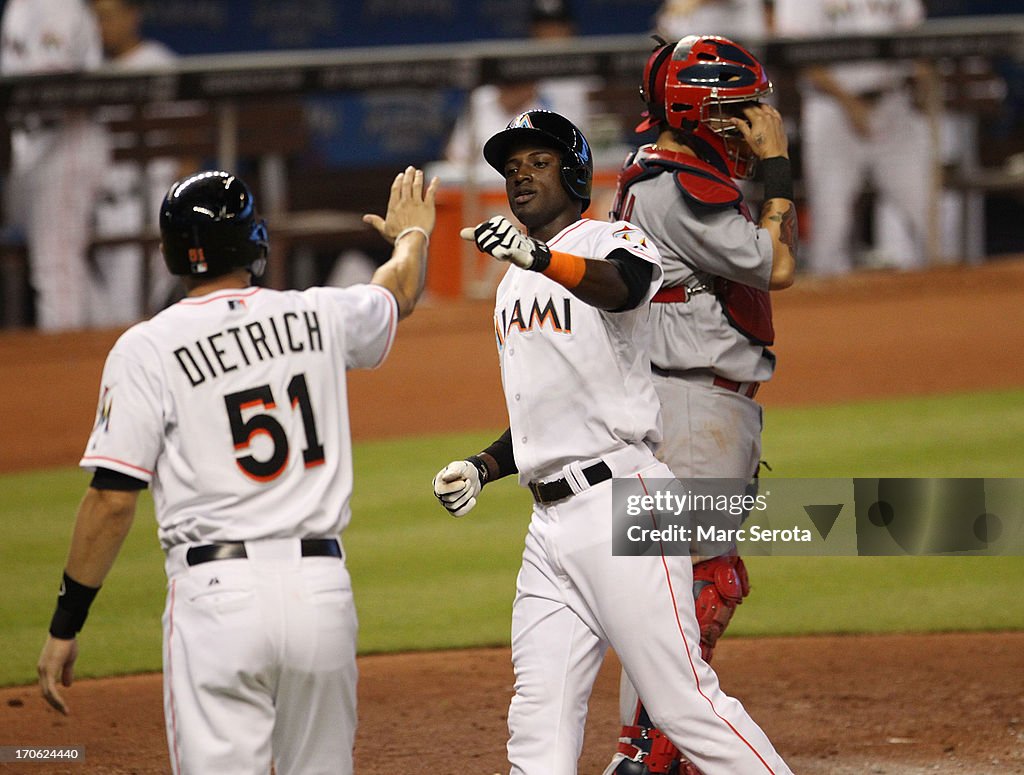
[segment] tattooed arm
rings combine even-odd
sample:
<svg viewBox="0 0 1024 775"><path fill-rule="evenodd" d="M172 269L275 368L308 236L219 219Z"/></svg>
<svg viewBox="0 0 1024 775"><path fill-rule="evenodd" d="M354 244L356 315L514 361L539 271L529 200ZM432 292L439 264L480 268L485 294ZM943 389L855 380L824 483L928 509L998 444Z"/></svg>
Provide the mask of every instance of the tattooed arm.
<svg viewBox="0 0 1024 775"><path fill-rule="evenodd" d="M773 247L773 260L769 286L773 290L785 289L793 284L798 248L797 221L796 206L792 200L777 197L768 200L763 204L761 217L759 225L769 231L772 237Z"/></svg>
<svg viewBox="0 0 1024 775"><path fill-rule="evenodd" d="M773 262L769 286L773 290L786 288L793 284L798 248L798 233L796 207L794 201L791 166L788 156L788 143L781 116L775 108L767 105L758 105L744 109L746 120L736 118L733 122L760 161L764 182L764 201L759 225L771 234L773 245Z"/></svg>

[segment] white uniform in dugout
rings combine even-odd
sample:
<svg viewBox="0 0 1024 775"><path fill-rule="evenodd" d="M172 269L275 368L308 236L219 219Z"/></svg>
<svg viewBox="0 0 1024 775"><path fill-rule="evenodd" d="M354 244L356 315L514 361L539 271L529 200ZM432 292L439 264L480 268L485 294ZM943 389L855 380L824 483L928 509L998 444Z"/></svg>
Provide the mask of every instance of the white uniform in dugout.
<svg viewBox="0 0 1024 775"><path fill-rule="evenodd" d="M916 106L912 78L915 64L904 60L866 60L829 65L828 72L839 87L866 107L867 134L859 133L842 101L818 88L807 77L799 80L802 110L801 127L803 162L811 227L808 269L817 274L842 274L854 268L853 246L857 237L856 201L866 182L871 182L877 194L873 240L878 260L904 270L925 266L933 151L928 118ZM863 35L892 35L921 25L927 13L922 0L776 0L774 7L775 33L793 38L834 36L840 39Z"/></svg>
<svg viewBox="0 0 1024 775"><path fill-rule="evenodd" d="M25 115L11 128L11 171L5 183L4 203L7 222L22 228L28 247L31 286L36 293L36 325L42 330L76 329L92 323L87 303L93 281L87 259L91 230L92 208L108 162L109 140L106 130L84 111L47 109ZM77 72L96 69L102 62L101 38L93 13L85 0L8 0L4 6L0 41L0 71L5 77Z"/></svg>
<svg viewBox="0 0 1024 775"><path fill-rule="evenodd" d="M660 729L674 740L691 742L692 760L708 773L778 775L791 772L738 701L722 693L713 670L700 658L700 636L694 611L691 562L689 556L633 557L612 555L612 480L589 484L585 471L603 461L615 478L670 479L673 473L654 457L651 447L659 441L659 402L650 378L648 302L663 281L657 251L641 231L625 222L607 223L583 219L567 227L547 243L553 251L600 259L619 248L656 265L646 297L636 309L609 313L583 303L561 285L539 273L510 267L497 290L495 322L515 459L523 483L565 478L574 495L545 505L534 504L513 606L512 653L516 673L515 692L509 711L511 775L573 775L580 754L588 698L607 647L614 648Z"/></svg>
<svg viewBox="0 0 1024 775"><path fill-rule="evenodd" d="M300 557L297 538L336 538L349 522L353 472L344 371L380 365L390 348L398 319L393 294L378 286L357 286L347 289L314 288L304 292L247 288L188 298L124 333L111 352L104 368L97 421L80 466L114 470L151 483L169 583L164 620L164 688L168 738L174 772L252 772L271 758L261 747L272 740L279 771L350 773L356 706L355 646L357 625L348 571L338 557ZM185 553L192 545L245 540L249 560L188 564ZM335 740L334 750L307 747L299 743L308 738ZM275 687L273 707L259 706L267 685Z"/></svg>

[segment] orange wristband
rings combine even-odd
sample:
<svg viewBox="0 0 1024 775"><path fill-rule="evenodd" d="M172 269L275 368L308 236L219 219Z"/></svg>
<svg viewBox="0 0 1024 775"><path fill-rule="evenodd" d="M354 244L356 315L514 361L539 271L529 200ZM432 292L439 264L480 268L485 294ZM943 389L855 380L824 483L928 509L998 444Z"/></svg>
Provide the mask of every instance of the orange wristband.
<svg viewBox="0 0 1024 775"><path fill-rule="evenodd" d="M541 273L571 290L580 284L586 271L586 263L584 258L566 253L552 251L548 267Z"/></svg>

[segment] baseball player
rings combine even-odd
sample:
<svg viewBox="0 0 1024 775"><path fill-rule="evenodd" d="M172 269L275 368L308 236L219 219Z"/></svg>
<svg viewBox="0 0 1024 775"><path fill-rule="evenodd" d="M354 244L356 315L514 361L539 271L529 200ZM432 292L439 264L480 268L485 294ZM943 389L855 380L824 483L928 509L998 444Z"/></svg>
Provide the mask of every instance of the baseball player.
<svg viewBox="0 0 1024 775"><path fill-rule="evenodd" d="M106 360L95 427L80 465L95 473L79 510L56 610L37 666L43 695L58 711L68 710L58 685L70 686L78 648L77 634L132 522L139 491L151 484L169 584L163 620L164 706L172 773L268 773L272 763L277 774L352 773L352 748L356 718L356 614L339 535L350 519L352 459L344 372L351 368L374 368L388 355L398 320L412 311L424 285L427 240L434 224L436 179L425 189L422 173L410 167L394 179L386 216L364 216L395 248L368 285L281 292L249 286L266 264L267 234L246 184L226 171L207 171L180 180L169 190L159 214L166 267L185 282L187 298L122 334Z"/></svg>
<svg viewBox="0 0 1024 775"><path fill-rule="evenodd" d="M189 161L163 157L145 161L123 160L109 164L103 179L93 213L96 237L115 238L137 235L156 225L154 216L165 193L175 179L195 170L199 165ZM161 308L174 290L174 278L158 270L159 256L149 256L149 248L135 243L95 248L95 282L91 285L94 295L90 305L90 323L99 326L112 326L136 322L144 316L147 301L151 299ZM112 67L121 70L158 70L173 64L176 57L173 51L161 42L142 37L143 8L141 0L90 0L100 28L106 62Z"/></svg>
<svg viewBox="0 0 1024 775"><path fill-rule="evenodd" d="M104 128L80 111L53 110L25 115L21 124L11 132L12 163L5 194L7 219L24 230L28 248L30 282L36 293L36 324L40 329L50 331L79 328L89 323L88 301L91 278L87 263L92 207L109 155L109 139ZM12 76L76 71L98 67L102 58L101 40L94 16L84 0L8 0L3 10L0 73Z"/></svg>
<svg viewBox="0 0 1024 775"><path fill-rule="evenodd" d="M849 272L854 266L855 203L868 179L877 193L874 242L877 262L909 270L925 265L930 202L932 145L927 119L915 108L911 85L916 66L911 61L860 61L808 68L800 79L802 154L812 232L807 267L817 274L831 275ZM792 37L812 37L887 34L916 26L926 17L922 0L844 0L775 0L774 19L776 34Z"/></svg>
<svg viewBox="0 0 1024 775"><path fill-rule="evenodd" d="M504 127L524 110L541 108L559 113L585 129L592 120L593 110L590 104L590 94L601 86L596 79L578 76L568 77L549 77L536 80L518 80L500 84L483 84L470 91L464 111L457 118L445 147L444 160L460 166L462 175L472 174L475 180L487 180L491 171L480 153L484 139ZM577 33L577 22L569 0L532 0L529 4L529 38L536 40L571 40Z"/></svg>
<svg viewBox="0 0 1024 775"><path fill-rule="evenodd" d="M774 337L768 291L793 284L796 248L796 216L786 136L778 110L759 102L773 90L765 70L751 53L729 39L713 36L687 36L675 44L662 42L652 53L645 68L640 90L647 112L637 131L658 130L657 142L641 147L627 160L620 175L612 216L627 218L649 237L661 254L666 284L652 297L652 379L662 407L663 440L657 454L679 479L720 478L743 483L756 479L761 454L761 409L754 399L759 385L772 376L776 359L768 348ZM618 751L605 774L674 773L692 775L699 773L654 726L624 672L620 695L623 726ZM703 660L710 662L716 642L749 589L746 570L738 554L694 558L694 592ZM765 197L759 223L753 222L734 178L752 178L757 163L763 170Z"/></svg>
<svg viewBox="0 0 1024 775"><path fill-rule="evenodd" d="M434 478L434 493L452 514L460 517L474 507L485 483L516 472L535 499L512 613L512 654L516 691L510 705L508 754L513 775L568 775L577 771L589 693L608 645L616 650L660 729L708 773L738 775L791 772L764 734L736 700L724 694L700 651L700 635L691 594L693 570L688 556L614 557L612 550L613 477L671 479L672 473L650 450L659 440L659 402L652 383L647 348L649 301L663 282L657 249L641 229L625 221L603 222L581 217L590 200L593 167L589 146L576 127L559 114L536 110L524 113L484 144L484 158L504 176L509 206L527 234L499 215L461 233L481 250L510 265L497 290L494 320L510 427L500 439L479 454L449 463Z"/></svg>
<svg viewBox="0 0 1024 775"><path fill-rule="evenodd" d="M657 32L669 39L679 39L697 30L713 30L726 33L731 37L745 41L762 39L768 34L768 21L767 4L765 0L664 0L658 10L655 19Z"/></svg>

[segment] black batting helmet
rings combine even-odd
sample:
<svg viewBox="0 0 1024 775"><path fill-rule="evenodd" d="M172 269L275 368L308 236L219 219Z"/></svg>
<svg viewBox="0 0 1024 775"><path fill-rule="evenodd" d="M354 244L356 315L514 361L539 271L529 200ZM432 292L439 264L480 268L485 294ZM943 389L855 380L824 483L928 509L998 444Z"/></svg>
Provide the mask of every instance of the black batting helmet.
<svg viewBox="0 0 1024 775"><path fill-rule="evenodd" d="M572 197L583 201L583 211L589 206L593 180L593 158L588 142L578 128L569 120L557 113L545 110L531 110L521 114L511 121L505 129L491 137L484 145L483 154L487 162L503 175L506 161L513 144L522 141L534 142L561 152L560 171L564 187Z"/></svg>
<svg viewBox="0 0 1024 775"><path fill-rule="evenodd" d="M262 276L268 252L268 236L265 222L257 216L254 197L246 184L231 173L217 170L201 172L185 177L173 184L166 195L160 208L159 221L164 259L169 271L175 275L214 277L225 274L237 268L246 268L256 277Z"/></svg>

